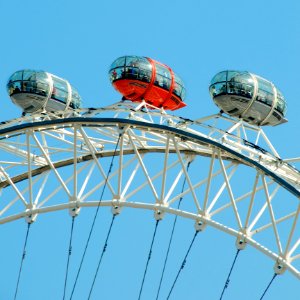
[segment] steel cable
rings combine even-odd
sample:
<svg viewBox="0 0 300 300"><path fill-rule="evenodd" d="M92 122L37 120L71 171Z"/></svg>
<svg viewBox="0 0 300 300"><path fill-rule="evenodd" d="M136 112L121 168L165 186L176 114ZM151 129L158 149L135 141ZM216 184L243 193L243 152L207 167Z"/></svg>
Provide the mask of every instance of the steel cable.
<svg viewBox="0 0 300 300"><path fill-rule="evenodd" d="M90 290L88 298L88 300L90 299L94 286L98 273L99 269L101 265L102 259L107 248L108 242L110 235L111 231L115 218L116 215L114 214L112 218L112 219L107 235L104 246L103 247L101 255L99 260L98 263L97 267L93 280Z"/></svg>
<svg viewBox="0 0 300 300"><path fill-rule="evenodd" d="M176 225L178 216L176 215L174 219L174 220L170 237L166 254L163 267L161 276L157 293L156 300L158 300L161 287L164 276L165 271L168 259L171 246ZM186 178L185 176L184 181L182 187L181 194L183 193L186 182ZM177 206L177 211L180 207L181 203L183 199L181 196ZM188 162L186 170L188 172L191 162Z"/></svg>
<svg viewBox="0 0 300 300"><path fill-rule="evenodd" d="M230 277L235 264L237 258L239 253L240 253L240 249L238 249L235 256L234 260L232 264L228 275L226 280L221 294L220 299L221 300L225 291L228 287L230 281Z"/></svg>
<svg viewBox="0 0 300 300"><path fill-rule="evenodd" d="M262 300L270 287L274 280L278 274L275 273L272 278L267 287L263 293L260 299L261 300Z"/></svg>
<svg viewBox="0 0 300 300"><path fill-rule="evenodd" d="M187 258L194 242L197 235L199 231L196 231L191 242L186 254L184 258L180 268L176 276L171 288L167 297L167 300L169 299L176 283L179 276L181 272L185 266Z"/></svg>
<svg viewBox="0 0 300 300"><path fill-rule="evenodd" d="M156 223L152 239L150 248L147 261L146 264L143 277L139 293L139 295L138 299L140 300L142 292L145 279L149 263L149 262L151 258L152 250L156 234L158 225L159 224L159 220L157 220Z"/></svg>
<svg viewBox="0 0 300 300"><path fill-rule="evenodd" d="M93 219L92 223L87 240L83 254L81 260L76 276L74 284L72 290L71 294L70 299L71 300L73 296L81 270L86 253L90 240L94 227L96 219L98 215L98 213L100 206L108 180L108 178L111 172L113 166L113 162L116 154L116 151L118 147L121 136L121 134L120 133L114 150L114 151L110 165L108 172L106 176L100 199L98 202L97 208Z"/></svg>
<svg viewBox="0 0 300 300"><path fill-rule="evenodd" d="M69 244L68 254L67 261L66 272L65 276L64 289L63 296L63 300L65 299L65 296L67 284L68 274L70 258L72 250L72 241L73 235L74 221L75 217L74 216L72 217L71 230Z"/></svg>
<svg viewBox="0 0 300 300"><path fill-rule="evenodd" d="M26 249L29 233L31 223L28 223L28 225L25 240L23 250L20 266L18 276L16 287L15 291L14 300L16 300L18 291L19 285L20 280L23 266L23 263L25 259L26 255Z"/></svg>

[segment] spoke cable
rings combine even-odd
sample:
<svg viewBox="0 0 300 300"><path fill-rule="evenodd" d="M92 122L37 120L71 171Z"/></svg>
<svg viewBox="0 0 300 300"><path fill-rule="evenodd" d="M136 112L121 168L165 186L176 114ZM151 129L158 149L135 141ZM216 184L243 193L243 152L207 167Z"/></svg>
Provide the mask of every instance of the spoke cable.
<svg viewBox="0 0 300 300"><path fill-rule="evenodd" d="M18 291L19 284L22 271L23 265L24 259L25 261L26 253L26 247L28 239L30 227L31 223L28 223L28 224L25 240L23 250L20 266L18 276L16 287L15 291L14 300L16 300Z"/></svg>
<svg viewBox="0 0 300 300"><path fill-rule="evenodd" d="M71 230L69 244L68 254L67 261L66 270L64 286L63 299L64 300L65 298L66 289L67 285L68 274L69 268L70 257L72 252L72 241L73 235L74 221L75 217L73 215L72 217Z"/></svg>
<svg viewBox="0 0 300 300"><path fill-rule="evenodd" d="M191 242L186 254L184 258L180 268L177 274L172 286L166 299L168 300L170 297L176 283L179 276L181 272L185 266L188 255L191 249L196 237L199 232L200 231L196 231Z"/></svg>
<svg viewBox="0 0 300 300"><path fill-rule="evenodd" d="M145 279L149 263L149 262L151 258L152 250L156 234L158 225L160 220L157 220L156 223L152 239L150 248L147 261L146 264L143 277L140 289L139 294L138 300L140 300L142 292Z"/></svg>
<svg viewBox="0 0 300 300"><path fill-rule="evenodd" d="M172 242L176 224L178 216L176 214L173 223L172 229L170 237L166 254L162 271L158 289L157 293L156 300L158 300L162 283L163 280L166 267L169 256L169 254L171 247ZM181 193L182 194L184 190L186 182L186 178L185 176L183 183ZM177 206L177 210L179 210L183 197L181 196ZM188 172L191 162L190 160L187 165L186 171Z"/></svg>
<svg viewBox="0 0 300 300"><path fill-rule="evenodd" d="M278 274L275 273L272 278L267 287L263 293L260 299L261 300L263 299L266 293L270 287L274 280Z"/></svg>
<svg viewBox="0 0 300 300"><path fill-rule="evenodd" d="M221 294L220 299L221 300L226 289L227 289L230 282L230 277L236 261L239 253L240 253L240 249L237 250L237 251L233 262L228 275L225 283Z"/></svg>
<svg viewBox="0 0 300 300"><path fill-rule="evenodd" d="M111 222L107 235L104 246L103 247L101 255L99 260L98 263L96 271L94 275L93 281L91 286L88 298L88 300L90 299L94 286L98 273L102 260L102 259L107 248L108 242L110 235L111 231L116 215L115 213L112 218Z"/></svg>
<svg viewBox="0 0 300 300"><path fill-rule="evenodd" d="M72 290L70 298L70 300L72 299L77 283L79 276L83 263L86 253L90 240L94 227L95 223L102 200L104 193L108 180L110 174L113 166L113 163L120 140L121 136L121 134L120 133L114 150L114 151L110 165L109 169L105 178L105 180L100 198L100 199L98 202L97 208L93 219L92 223L87 240L85 247L80 263L76 276L74 284Z"/></svg>

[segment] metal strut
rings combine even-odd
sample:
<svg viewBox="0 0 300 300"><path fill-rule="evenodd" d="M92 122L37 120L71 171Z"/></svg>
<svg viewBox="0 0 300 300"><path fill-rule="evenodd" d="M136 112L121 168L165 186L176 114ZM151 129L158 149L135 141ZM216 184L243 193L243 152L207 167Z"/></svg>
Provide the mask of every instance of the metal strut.
<svg viewBox="0 0 300 300"><path fill-rule="evenodd" d="M199 231L196 231L191 242L186 254L184 258L180 268L177 274L172 286L168 295L166 299L168 300L170 297L176 283L181 271L182 271L186 263L187 258L190 251L197 235Z"/></svg>
<svg viewBox="0 0 300 300"><path fill-rule="evenodd" d="M86 253L90 240L94 227L97 217L100 206L108 180L110 174L113 166L113 162L116 154L116 151L118 147L122 134L119 134L119 135L114 151L109 169L105 178L105 180L101 195L99 200L98 203L94 217L92 223L83 254L81 260L76 276L74 284L72 290L70 298L70 300L72 299L76 286L79 276L83 263Z"/></svg>
<svg viewBox="0 0 300 300"><path fill-rule="evenodd" d="M22 271L23 263L25 259L26 255L26 247L28 239L30 227L31 223L28 223L28 224L25 240L23 250L20 266L18 276L16 287L15 291L14 300L16 300L18 291L19 284Z"/></svg>
<svg viewBox="0 0 300 300"><path fill-rule="evenodd" d="M263 293L260 299L261 300L263 299L266 293L270 287L274 280L278 274L275 273L272 278L267 287Z"/></svg>
<svg viewBox="0 0 300 300"><path fill-rule="evenodd" d="M65 299L65 296L67 284L68 274L70 258L72 251L72 241L73 235L74 221L75 217L73 215L72 218L71 229L70 236L68 252L67 262L66 269L65 280L64 285L63 300Z"/></svg>
<svg viewBox="0 0 300 300"><path fill-rule="evenodd" d="M165 271L168 259L171 246L175 229L176 224L178 216L176 215L174 219L174 220L170 237L167 250L163 267L161 276L157 293L156 300L158 300L161 287L164 276ZM183 183L181 191L181 195L183 193L186 182L186 178L185 176ZM177 206L177 210L179 210L183 197L180 197L180 199ZM188 172L191 162L190 160L187 165L186 171Z"/></svg>
<svg viewBox="0 0 300 300"><path fill-rule="evenodd" d="M110 236L111 231L116 215L114 214L112 218L111 222L107 235L104 246L103 247L101 255L99 260L98 263L97 267L92 284L90 290L88 298L88 300L90 299L93 289L97 276L102 260L102 259L107 248L108 242L108 240Z"/></svg>
<svg viewBox="0 0 300 300"><path fill-rule="evenodd" d="M140 289L139 293L138 300L140 300L142 292L145 279L149 263L149 262L151 258L152 250L154 242L154 241L156 234L158 225L160 220L157 220L156 223L152 239L150 248L147 261L146 264L144 273Z"/></svg>
<svg viewBox="0 0 300 300"><path fill-rule="evenodd" d="M226 288L227 290L230 281L230 277L236 261L241 249L238 249L237 251L233 262L228 275L225 283L221 294L220 299L221 300L225 291Z"/></svg>

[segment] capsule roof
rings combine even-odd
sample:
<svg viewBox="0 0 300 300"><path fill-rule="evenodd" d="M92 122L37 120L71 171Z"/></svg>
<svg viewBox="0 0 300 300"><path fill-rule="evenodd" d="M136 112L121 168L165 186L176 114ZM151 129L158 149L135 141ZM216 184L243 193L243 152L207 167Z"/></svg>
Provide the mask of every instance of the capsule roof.
<svg viewBox="0 0 300 300"><path fill-rule="evenodd" d="M288 121L285 118L287 107L286 101L278 88L271 82L259 76L246 71L236 71L229 70L220 72L213 77L209 88L211 97L219 108L226 113L232 116L240 118L247 122L257 125L277 125Z"/></svg>
<svg viewBox="0 0 300 300"><path fill-rule="evenodd" d="M8 93L11 99L14 103L22 108L24 113L32 113L39 110L54 111L71 109L75 109L81 107L81 98L76 89L66 80L46 72L27 69L18 71L11 75L8 81L7 86Z"/></svg>
<svg viewBox="0 0 300 300"><path fill-rule="evenodd" d="M183 101L185 97L185 89L182 80L173 72L171 68L150 58L137 56L124 56L115 60L112 64L109 71L110 80L114 87L118 91L123 95L125 99L138 102L145 100L146 102L155 106L173 110L186 106L186 105Z"/></svg>

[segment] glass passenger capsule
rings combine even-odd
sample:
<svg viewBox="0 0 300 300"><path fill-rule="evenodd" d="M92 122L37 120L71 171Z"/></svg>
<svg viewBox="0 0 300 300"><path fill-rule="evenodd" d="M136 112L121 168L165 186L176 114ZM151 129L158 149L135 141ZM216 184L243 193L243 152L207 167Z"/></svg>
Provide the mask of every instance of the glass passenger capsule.
<svg viewBox="0 0 300 300"><path fill-rule="evenodd" d="M223 111L231 116L240 118L251 124L260 125L277 125L288 121L285 118L287 107L286 101L280 91L269 81L246 71L242 72L238 71L222 71L214 76L209 87L210 94L216 105Z"/></svg>
<svg viewBox="0 0 300 300"><path fill-rule="evenodd" d="M136 102L144 100L148 103L157 107L162 107L167 110L175 110L187 106L183 101L185 97L185 89L183 83L179 77L167 66L152 59L146 57L132 56L124 56L115 60L112 64L109 71L110 80L115 89L123 95L125 100L126 99Z"/></svg>
<svg viewBox="0 0 300 300"><path fill-rule="evenodd" d="M7 86L8 93L12 101L17 105L22 108L24 113L32 113L40 110L55 111L80 108L81 106L81 98L75 88L71 86L69 82L64 79L43 71L26 70L22 70L14 73L9 79Z"/></svg>

